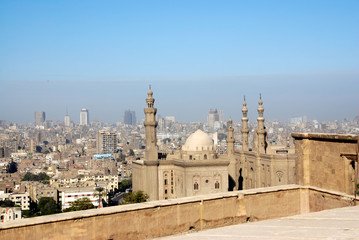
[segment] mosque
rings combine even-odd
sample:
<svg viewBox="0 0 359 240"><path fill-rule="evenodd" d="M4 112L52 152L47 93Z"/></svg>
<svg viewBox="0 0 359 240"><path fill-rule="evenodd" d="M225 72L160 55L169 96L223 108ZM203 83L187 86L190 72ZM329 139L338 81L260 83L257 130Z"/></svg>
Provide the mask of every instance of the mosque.
<svg viewBox="0 0 359 240"><path fill-rule="evenodd" d="M179 151L159 157L157 145L156 130L157 125L156 116L157 110L154 106L153 90L149 89L146 101L148 107L144 109L145 115L146 148L144 160L133 161L133 191L141 190L149 195L150 200L170 199L183 197L238 190L289 184L295 184L295 155L284 148L276 151L270 150L267 139L267 131L264 125L263 102L260 96L258 111L258 125L254 132L253 149L249 148L248 136L249 132L246 102L244 98L242 113L242 146L240 150L235 149L234 132L231 118L229 122L227 144L227 154L218 156L211 137L201 130L197 130L189 136L185 143Z"/></svg>

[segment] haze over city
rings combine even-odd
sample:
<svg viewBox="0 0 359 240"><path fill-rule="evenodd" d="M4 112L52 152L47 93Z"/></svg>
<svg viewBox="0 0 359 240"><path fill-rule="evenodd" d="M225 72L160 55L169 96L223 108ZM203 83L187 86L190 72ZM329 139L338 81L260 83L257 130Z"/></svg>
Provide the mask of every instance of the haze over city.
<svg viewBox="0 0 359 240"><path fill-rule="evenodd" d="M81 108L89 109L91 118L107 122L122 121L123 112L127 109L135 110L139 120L144 118L143 111L148 84L152 84L156 105L161 115L174 115L178 121L205 121L209 108L223 109L226 118L232 117L236 121L240 120L243 95L247 98L250 122L256 120L259 92L263 97L266 119L287 121L291 117L307 115L308 119L327 120L353 119L358 113L359 65L359 1L353 1L182 1L174 2L158 1L129 3L116 1L96 2L1 1L0 6L0 88L2 92L0 99L0 119L15 122L33 122L35 111L46 111L46 119L62 120L67 110L73 120L78 122Z"/></svg>

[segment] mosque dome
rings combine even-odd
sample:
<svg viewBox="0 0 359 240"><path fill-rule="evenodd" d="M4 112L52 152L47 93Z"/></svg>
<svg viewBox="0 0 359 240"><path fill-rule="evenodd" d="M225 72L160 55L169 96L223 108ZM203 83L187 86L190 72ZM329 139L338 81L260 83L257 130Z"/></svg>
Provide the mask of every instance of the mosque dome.
<svg viewBox="0 0 359 240"><path fill-rule="evenodd" d="M212 151L214 148L213 142L211 137L200 129L198 129L198 130L190 135L186 141L187 142L183 145L182 150L187 151Z"/></svg>

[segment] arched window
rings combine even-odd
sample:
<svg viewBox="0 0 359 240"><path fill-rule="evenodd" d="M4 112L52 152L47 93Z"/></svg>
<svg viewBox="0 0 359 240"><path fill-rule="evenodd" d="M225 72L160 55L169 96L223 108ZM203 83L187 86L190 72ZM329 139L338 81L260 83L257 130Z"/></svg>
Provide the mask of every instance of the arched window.
<svg viewBox="0 0 359 240"><path fill-rule="evenodd" d="M167 185L168 183L167 179L164 179L164 185Z"/></svg>
<svg viewBox="0 0 359 240"><path fill-rule="evenodd" d="M189 160L192 160L192 155L190 155L189 158Z"/></svg>
<svg viewBox="0 0 359 240"><path fill-rule="evenodd" d="M220 185L218 181L216 181L215 184L215 189L219 189Z"/></svg>
<svg viewBox="0 0 359 240"><path fill-rule="evenodd" d="M205 153L204 158L204 160L207 160L207 155Z"/></svg>
<svg viewBox="0 0 359 240"><path fill-rule="evenodd" d="M194 190L198 190L199 189L199 185L196 181L194 184Z"/></svg>

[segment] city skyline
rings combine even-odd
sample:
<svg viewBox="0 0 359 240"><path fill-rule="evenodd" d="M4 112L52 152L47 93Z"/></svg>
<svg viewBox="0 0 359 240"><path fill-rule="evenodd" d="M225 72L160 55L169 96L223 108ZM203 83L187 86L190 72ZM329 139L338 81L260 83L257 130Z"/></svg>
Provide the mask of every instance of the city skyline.
<svg viewBox="0 0 359 240"><path fill-rule="evenodd" d="M306 115L309 120L316 119L320 121L351 119L358 115L359 63L358 1L229 1L225 2L197 1L168 2L164 1L130 3L113 1L102 3L91 1L85 3L34 1L1 1L0 6L0 27L4 37L0 39L0 89L5 89L0 96L0 119L15 122L33 122L33 114L37 111L44 111L48 120L63 120L66 113L66 105L72 121L79 122L79 113L83 107L91 110L91 120L110 122L121 121L123 112L129 108L137 112L139 121L144 118L143 109L145 105L143 95L148 89L148 85L152 84L160 116L175 116L179 122L200 121L205 122L208 110L214 108L223 110L225 119L232 117L235 122L240 122L243 95L247 96L249 122L256 121L259 93L263 95L264 115L266 119L286 121L290 118Z"/></svg>

